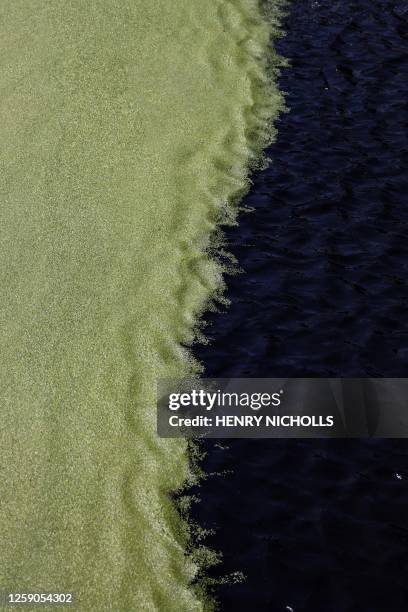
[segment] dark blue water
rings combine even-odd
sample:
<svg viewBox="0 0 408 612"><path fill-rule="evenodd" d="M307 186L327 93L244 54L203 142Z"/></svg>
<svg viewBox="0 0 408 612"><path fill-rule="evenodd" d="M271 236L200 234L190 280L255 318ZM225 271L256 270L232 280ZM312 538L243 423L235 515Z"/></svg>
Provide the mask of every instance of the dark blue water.
<svg viewBox="0 0 408 612"><path fill-rule="evenodd" d="M288 35L277 44L280 53L291 60L291 67L283 71L279 85L286 91L290 112L279 119L277 141L270 149L271 167L257 175L246 203L256 211L241 217L240 227L227 230L228 241L246 274L228 278L230 306L226 314L208 314L210 345L195 347L196 356L204 363L208 377L347 376L408 376L408 161L408 44L407 37L408 3L404 0L292 0L285 26ZM194 516L204 526L217 529L207 544L223 552L223 567L213 569L213 576L240 570L247 574L246 582L215 589L223 610L291 611L324 612L397 612L408 611L408 441L233 440L226 449L208 441L205 468L212 474L199 490L203 501L195 507ZM213 475L226 470L232 472L223 476Z"/></svg>

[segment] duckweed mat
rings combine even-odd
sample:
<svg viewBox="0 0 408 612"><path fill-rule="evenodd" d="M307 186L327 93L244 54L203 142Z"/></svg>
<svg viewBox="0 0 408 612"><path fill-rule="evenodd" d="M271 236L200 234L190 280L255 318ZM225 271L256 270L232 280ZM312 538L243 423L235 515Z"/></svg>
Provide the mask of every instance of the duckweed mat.
<svg viewBox="0 0 408 612"><path fill-rule="evenodd" d="M190 612L203 609L206 601L190 585L197 572L197 562L186 554L188 526L175 509L169 494L192 478L185 441L158 439L155 429L155 390L157 377L172 377L198 371L186 348L196 335L198 316L222 288L222 265L208 255L209 240L220 223L233 222L237 201L248 187L247 173L273 135L271 121L283 104L273 82L275 59L268 43L278 28L274 3L261 7L256 0L92 0L2 0L0 7L0 148L1 180L0 404L1 408L0 585L4 589L28 592L75 592L75 609L89 610Z"/></svg>

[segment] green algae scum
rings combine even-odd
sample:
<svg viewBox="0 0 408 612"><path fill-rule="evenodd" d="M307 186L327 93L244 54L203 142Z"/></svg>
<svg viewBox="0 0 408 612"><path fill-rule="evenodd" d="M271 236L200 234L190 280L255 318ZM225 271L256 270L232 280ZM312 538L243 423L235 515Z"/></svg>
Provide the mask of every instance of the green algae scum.
<svg viewBox="0 0 408 612"><path fill-rule="evenodd" d="M234 204L247 188L249 170L273 135L271 121L283 104L273 82L275 60L268 46L277 28L278 13L273 3L263 7L255 0L0 0L1 316L1 391L0 589L22 592L73 592L76 600L70 608L87 611L195 611L210 605L204 594L191 586L198 569L200 554L187 555L188 527L172 503L170 493L192 478L185 442L159 439L155 428L156 378L185 375L198 370L185 348L196 336L198 316L222 287L222 268L207 253L216 225L234 218Z"/></svg>

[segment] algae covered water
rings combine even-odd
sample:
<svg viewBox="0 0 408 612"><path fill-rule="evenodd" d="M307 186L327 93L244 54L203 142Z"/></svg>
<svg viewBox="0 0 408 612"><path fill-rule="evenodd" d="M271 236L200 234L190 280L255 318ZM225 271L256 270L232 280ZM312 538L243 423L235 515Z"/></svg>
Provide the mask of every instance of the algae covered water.
<svg viewBox="0 0 408 612"><path fill-rule="evenodd" d="M190 587L198 564L185 554L188 532L168 496L190 476L185 444L179 440L159 440L155 431L155 378L182 374L194 369L183 346L193 339L197 317L215 291L221 288L221 267L206 254L209 238L218 222L232 215L227 205L245 190L247 169L271 137L270 121L282 103L268 75L269 40L275 29L273 10L266 16L256 0L163 1L117 0L4 0L0 3L1 281L1 398L0 581L2 588L21 591L73 591L78 610L200 610L204 601Z"/></svg>

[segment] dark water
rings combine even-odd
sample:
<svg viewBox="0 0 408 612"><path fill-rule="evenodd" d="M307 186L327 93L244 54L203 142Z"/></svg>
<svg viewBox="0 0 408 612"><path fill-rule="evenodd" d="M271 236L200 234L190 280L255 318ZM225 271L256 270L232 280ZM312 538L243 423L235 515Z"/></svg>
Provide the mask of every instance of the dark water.
<svg viewBox="0 0 408 612"><path fill-rule="evenodd" d="M227 231L231 249L247 273L228 279L231 306L226 314L208 315L211 345L196 347L196 354L205 364L207 376L390 376L408 375L408 236L407 123L408 79L407 4L406 0L292 0L285 28L288 35L278 43L279 53L291 59L291 68L284 71L279 84L287 93L290 113L281 117L277 142L271 147L272 167L256 176L246 203L257 210L242 217L240 227ZM233 470L225 476L211 475L201 489L202 503L195 506L195 516L202 525L217 529L207 544L223 551L224 566L212 574L242 570L248 579L243 583L216 589L222 610L275 611L345 612L408 611L408 441L234 440L224 449L208 441L205 468L211 473Z"/></svg>

